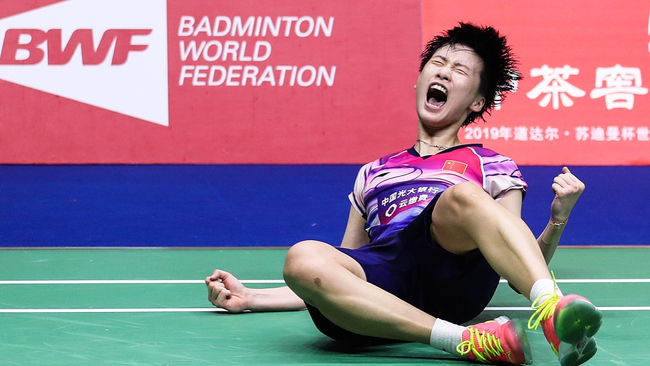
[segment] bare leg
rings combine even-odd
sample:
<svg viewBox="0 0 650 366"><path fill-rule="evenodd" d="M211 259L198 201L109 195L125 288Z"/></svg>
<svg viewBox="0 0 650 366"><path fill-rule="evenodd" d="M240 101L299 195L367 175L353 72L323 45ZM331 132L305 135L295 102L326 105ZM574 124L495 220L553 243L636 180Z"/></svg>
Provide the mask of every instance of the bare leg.
<svg viewBox="0 0 650 366"><path fill-rule="evenodd" d="M315 241L304 241L293 246L288 252L284 269L284 277L288 286L306 302L318 308L321 313L335 324L356 334L429 344L431 330L436 319L385 291L367 282L362 268L355 260L326 243Z"/></svg>
<svg viewBox="0 0 650 366"><path fill-rule="evenodd" d="M324 316L342 328L357 334L429 344L431 330L436 319L385 291L367 282L362 267L353 259L325 242L306 241L294 245L288 252L284 269L284 278L290 288L306 302L318 308ZM442 247L453 253L462 254L479 248L496 272L510 281L527 296L535 281L542 278L551 278L550 274L535 238L523 221L496 202L475 183L463 183L447 189L441 196L434 209L432 216L432 232Z"/></svg>
<svg viewBox="0 0 650 366"><path fill-rule="evenodd" d="M495 201L479 186L473 183L462 183L447 189L441 196L432 213L432 234L444 249L456 254L463 254L478 248L497 273L509 281L528 298L534 281L544 278L552 278L534 235L522 220Z"/></svg>

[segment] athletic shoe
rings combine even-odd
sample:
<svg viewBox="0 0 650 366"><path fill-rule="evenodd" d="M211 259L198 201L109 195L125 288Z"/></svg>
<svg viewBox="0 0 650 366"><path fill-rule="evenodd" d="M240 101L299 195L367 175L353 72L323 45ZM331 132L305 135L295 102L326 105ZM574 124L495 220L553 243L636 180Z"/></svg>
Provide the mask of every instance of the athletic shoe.
<svg viewBox="0 0 650 366"><path fill-rule="evenodd" d="M528 322L529 329L536 329L541 323L544 334L557 356L562 366L578 366L593 357L597 350L596 341L592 338L600 328L602 321L602 314L594 305L585 298L577 295L568 295L560 299L556 293L540 303L538 298L533 304L535 312Z"/></svg>
<svg viewBox="0 0 650 366"><path fill-rule="evenodd" d="M511 321L506 317L501 317L494 320L469 326L463 333L462 340L456 351L463 356L467 356L472 360L487 363L506 363L519 365L532 363L532 354L525 330L525 326L518 320Z"/></svg>

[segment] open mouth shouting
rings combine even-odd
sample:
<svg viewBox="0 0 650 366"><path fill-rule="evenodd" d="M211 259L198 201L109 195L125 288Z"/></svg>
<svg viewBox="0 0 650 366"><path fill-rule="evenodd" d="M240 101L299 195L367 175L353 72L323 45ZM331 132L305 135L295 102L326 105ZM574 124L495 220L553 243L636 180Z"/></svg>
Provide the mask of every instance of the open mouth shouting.
<svg viewBox="0 0 650 366"><path fill-rule="evenodd" d="M441 85L437 84L431 84L427 92L427 97L426 102L429 107L435 109L441 109L447 101L447 94L448 92L446 88Z"/></svg>

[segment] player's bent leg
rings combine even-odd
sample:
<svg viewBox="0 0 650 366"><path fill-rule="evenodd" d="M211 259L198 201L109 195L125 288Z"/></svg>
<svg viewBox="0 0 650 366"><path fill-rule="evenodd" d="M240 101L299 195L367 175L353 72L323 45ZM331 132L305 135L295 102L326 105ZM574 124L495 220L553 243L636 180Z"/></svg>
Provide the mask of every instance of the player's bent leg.
<svg viewBox="0 0 650 366"><path fill-rule="evenodd" d="M450 187L442 193L432 213L431 234L443 248L452 253L461 255L478 248L495 271L510 282L528 298L533 284L540 278L551 278L549 271L536 239L531 231L520 217L511 212L493 199L477 184L467 182Z"/></svg>
<svg viewBox="0 0 650 366"><path fill-rule="evenodd" d="M366 277L361 265L352 258L339 251L329 244L318 241L308 240L297 243L290 248L286 256L283 271L283 276L288 286L308 304L316 306L322 297L327 296L329 291L342 291L331 284L330 277L353 276L365 281Z"/></svg>
<svg viewBox="0 0 650 366"><path fill-rule="evenodd" d="M319 288L322 280L314 276L320 272L330 269L343 270L348 272L361 279L366 279L363 269L359 263L352 258L339 251L330 244L323 242L311 240L306 240L293 245L289 250L286 256L283 272L284 278L300 289L310 289ZM309 295L305 292L305 296Z"/></svg>
<svg viewBox="0 0 650 366"><path fill-rule="evenodd" d="M432 234L439 242L442 247L453 253L461 254L467 251L478 248L496 272L513 284L530 298L531 290L536 282L550 280L550 273L534 236L522 220L489 197L479 186L469 183L463 183L448 189L441 196L432 214ZM584 363L596 353L596 343L593 337L601 325L601 314L587 299L576 295L568 295L564 297L551 293L556 284L552 283L551 290L534 301L533 306L538 309L536 318L540 319L545 335L559 359L562 366L574 366Z"/></svg>
<svg viewBox="0 0 650 366"><path fill-rule="evenodd" d="M365 281L365 275L360 265L346 254L340 252L328 244L307 240L296 245L289 250L285 264L284 273L285 280L291 289L308 303L316 308L331 322L348 331L362 335L430 344L459 356L486 363L504 363L521 364L528 363L532 360L526 335L519 323L502 319L491 322L476 324L467 328L454 325L450 328L458 328L457 338L449 333L442 334L443 339L434 339L433 325L436 319L385 291Z"/></svg>
<svg viewBox="0 0 650 366"><path fill-rule="evenodd" d="M305 241L295 245L288 251L283 272L286 284L307 303L317 308L325 317L338 326L348 331L361 335L398 340L418 342L428 344L430 334L435 318L365 280L365 274L361 266L355 260L328 244L314 241Z"/></svg>

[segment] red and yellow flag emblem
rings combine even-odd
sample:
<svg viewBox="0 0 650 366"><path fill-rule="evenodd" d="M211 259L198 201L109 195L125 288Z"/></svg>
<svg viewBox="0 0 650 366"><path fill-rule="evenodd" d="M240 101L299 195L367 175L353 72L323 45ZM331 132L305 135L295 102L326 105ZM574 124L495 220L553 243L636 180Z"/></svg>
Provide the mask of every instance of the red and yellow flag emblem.
<svg viewBox="0 0 650 366"><path fill-rule="evenodd" d="M468 164L461 162L453 160L446 160L442 168L442 170L446 170L453 171L459 174L463 175L467 169L468 168Z"/></svg>

